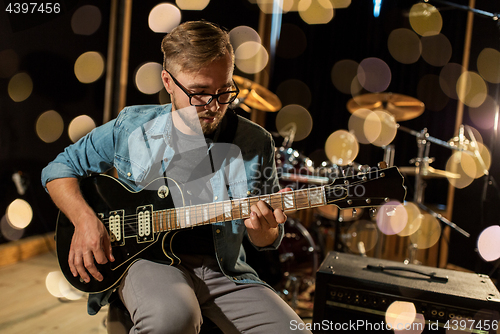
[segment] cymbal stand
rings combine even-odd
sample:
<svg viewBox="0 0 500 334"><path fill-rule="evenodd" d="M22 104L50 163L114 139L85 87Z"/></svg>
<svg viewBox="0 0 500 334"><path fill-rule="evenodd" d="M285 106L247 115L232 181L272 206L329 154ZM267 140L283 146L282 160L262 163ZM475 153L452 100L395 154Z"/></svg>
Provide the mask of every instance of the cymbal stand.
<svg viewBox="0 0 500 334"><path fill-rule="evenodd" d="M441 215L436 213L423 204L424 202L424 194L426 183L424 180L424 173L428 168L430 163L434 162L434 158L429 157L431 142L455 150L462 150L462 147L453 146L446 142L430 136L426 128L418 132L399 125L397 128L413 135L417 138L418 156L410 161L415 164L418 170L415 176L415 184L414 197L413 201L422 209L463 235L469 238L470 234L458 226ZM416 253L417 249L415 244L409 244L409 255L405 262L406 263L416 263Z"/></svg>
<svg viewBox="0 0 500 334"><path fill-rule="evenodd" d="M417 137L418 156L410 161L416 164L418 171L415 176L415 180L414 201L418 204L422 204L424 201L424 195L426 184L423 178L423 172L427 169L429 165L434 159L429 157L430 146L430 142L427 141L428 133L426 128L424 128Z"/></svg>
<svg viewBox="0 0 500 334"><path fill-rule="evenodd" d="M287 134L284 138L282 145L282 147L286 148L290 148L295 138L295 135L297 131L297 124L294 122L289 123L285 129L286 129Z"/></svg>

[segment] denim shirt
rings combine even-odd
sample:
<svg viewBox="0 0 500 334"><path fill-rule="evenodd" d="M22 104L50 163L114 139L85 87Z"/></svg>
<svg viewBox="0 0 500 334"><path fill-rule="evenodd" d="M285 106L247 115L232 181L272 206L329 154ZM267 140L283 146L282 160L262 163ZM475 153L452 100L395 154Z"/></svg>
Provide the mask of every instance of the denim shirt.
<svg viewBox="0 0 500 334"><path fill-rule="evenodd" d="M69 146L42 170L42 183L44 188L49 181L59 178L70 177L81 178L96 173L102 173L114 167L117 171L119 179L133 191L138 191L155 179L162 176L161 170L153 170L159 161L165 170L175 153L171 145L172 131L172 120L171 105L157 105L135 106L125 108L116 119L96 128L74 144ZM274 142L271 136L265 129L228 110L214 137L214 142L209 144L208 148L219 162L220 168L215 170L210 180L215 202L235 198L257 196L272 193L279 190L274 157ZM225 222L212 223L212 230L217 259L222 273L235 283L254 283L267 284L258 278L257 273L245 261L245 253L241 242L247 231L242 219ZM96 314L100 308L108 302L111 292L89 296L89 314ZM232 143L218 143L225 132L237 125ZM271 246L256 249L263 250L272 250L278 247L283 237L284 229L280 223L279 236Z"/></svg>

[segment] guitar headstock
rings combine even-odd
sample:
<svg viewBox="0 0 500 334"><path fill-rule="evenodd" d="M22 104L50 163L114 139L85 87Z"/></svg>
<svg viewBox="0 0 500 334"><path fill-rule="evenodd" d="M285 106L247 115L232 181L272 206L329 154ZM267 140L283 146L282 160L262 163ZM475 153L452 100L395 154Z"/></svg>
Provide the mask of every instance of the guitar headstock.
<svg viewBox="0 0 500 334"><path fill-rule="evenodd" d="M325 187L327 203L335 205L341 209L356 207L369 207L382 205L392 200L403 202L406 196L406 188L404 185L404 178L396 166L392 167L380 169L375 167L371 168L366 172L335 179L332 183Z"/></svg>

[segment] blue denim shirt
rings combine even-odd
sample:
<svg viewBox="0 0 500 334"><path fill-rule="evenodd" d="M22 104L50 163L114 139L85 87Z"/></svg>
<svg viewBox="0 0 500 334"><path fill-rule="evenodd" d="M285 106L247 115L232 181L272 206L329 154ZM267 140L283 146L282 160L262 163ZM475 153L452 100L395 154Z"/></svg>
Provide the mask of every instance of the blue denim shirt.
<svg viewBox="0 0 500 334"><path fill-rule="evenodd" d="M163 175L161 170L153 170L159 161L165 170L175 153L171 145L172 135L172 120L171 105L157 105L135 106L125 108L116 119L96 128L73 145L69 146L42 170L42 183L45 188L47 182L57 178L72 177L81 178L94 173L102 173L114 167L117 171L119 179L134 191L140 190L149 182ZM214 142L208 145L208 149L222 160L222 167L214 172L210 180L214 196L214 202L228 199L262 195L279 191L274 158L274 142L270 134L263 128L228 110L224 121L215 133ZM257 273L246 263L242 240L247 228L241 219L228 222L220 222L212 224L212 230L217 259L222 272L231 280L238 283L256 283L267 284L258 278ZM89 299L89 314L95 314L101 306L106 304L110 294L93 295ZM218 143L218 138L222 136L220 128L234 126L238 124L231 144ZM277 249L283 237L283 226L280 224L280 235L273 244L259 250ZM230 117L237 122L229 122Z"/></svg>

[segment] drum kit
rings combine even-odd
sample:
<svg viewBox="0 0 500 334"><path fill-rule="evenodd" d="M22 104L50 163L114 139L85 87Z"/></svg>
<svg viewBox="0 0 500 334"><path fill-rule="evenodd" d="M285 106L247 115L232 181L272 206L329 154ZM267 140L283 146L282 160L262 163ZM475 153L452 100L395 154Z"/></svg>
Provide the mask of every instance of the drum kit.
<svg viewBox="0 0 500 334"><path fill-rule="evenodd" d="M293 214L285 224L285 235L279 250L282 269L285 279L276 290L298 311L311 310L310 295L314 285L314 275L322 258L331 250L357 253L363 256L376 246L379 233L373 218L361 219L368 214L361 209L350 209L340 210L334 204L314 209L312 223L306 224L307 228ZM252 108L270 112L279 112L277 116L277 127L280 134L284 139L282 145L276 148L276 165L280 182L284 186L294 189L328 184L337 178L364 172L371 167L351 161L343 166L330 160L325 153L320 153L314 160L292 148L292 143L305 138L310 132L313 125L307 110L282 108L279 98L265 88L247 79L235 76L235 80L240 87L242 93L234 106L250 112ZM436 169L431 166L433 159L429 157L430 144L433 143L454 151L463 151L468 149L462 126L459 136L447 142L430 136L426 129L415 131L400 125L395 122L410 120L419 116L424 112L425 104L413 97L392 93L375 93L356 96L348 101L347 108L352 115L361 109L380 110L391 115L397 129L416 137L418 156L410 161L414 166L398 167L403 175L415 177L413 200L421 210L425 211L467 237L468 233L453 223L424 205L424 192L427 180L433 178L459 179L461 175L452 171ZM383 163L390 167L394 162L394 144L383 145L384 153ZM415 263L415 249L408 249L409 257L407 261ZM487 174L487 166L482 164Z"/></svg>

